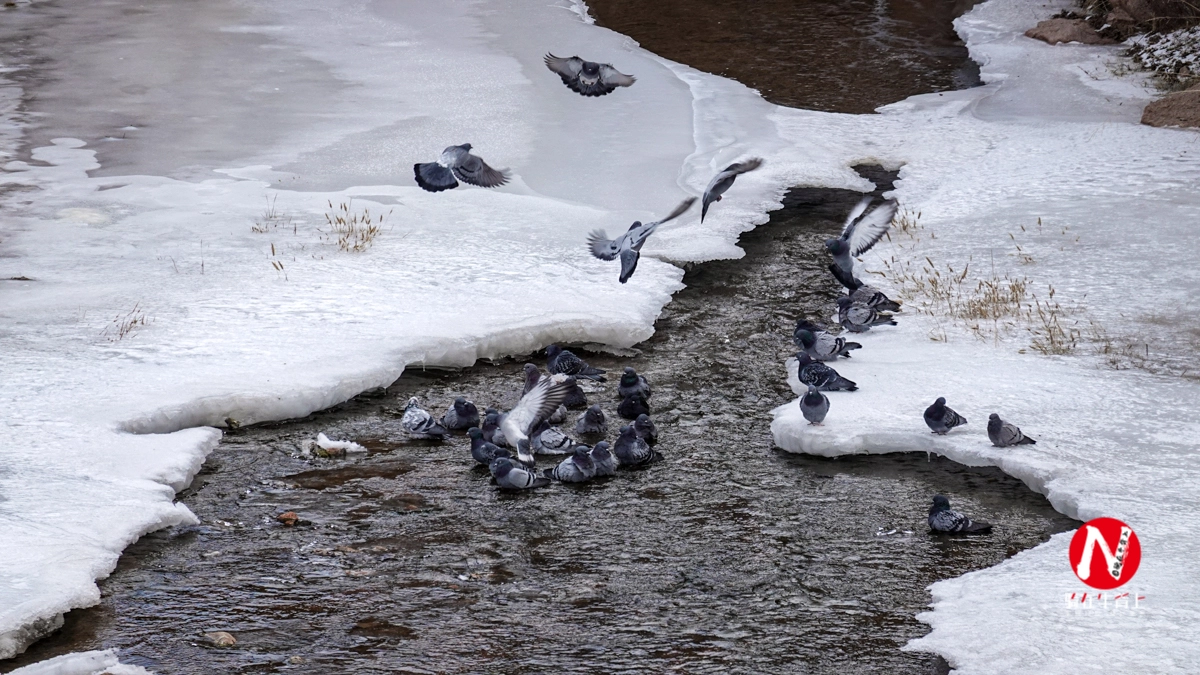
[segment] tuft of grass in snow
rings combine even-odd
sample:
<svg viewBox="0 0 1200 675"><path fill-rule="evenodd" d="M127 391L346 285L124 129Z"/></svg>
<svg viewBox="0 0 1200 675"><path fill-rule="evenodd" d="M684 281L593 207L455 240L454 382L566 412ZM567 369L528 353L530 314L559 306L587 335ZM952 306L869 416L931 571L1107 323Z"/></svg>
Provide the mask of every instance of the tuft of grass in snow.
<svg viewBox="0 0 1200 675"><path fill-rule="evenodd" d="M260 217L255 220L251 228L253 232L260 233L266 233L277 229L282 225L285 229L290 226L295 235L298 229L297 224L292 217L283 213L276 208L276 202L278 195L267 197L267 203L263 213Z"/></svg>
<svg viewBox="0 0 1200 675"><path fill-rule="evenodd" d="M325 215L329 231L322 230L322 239L335 242L340 250L348 252L364 252L372 246L376 237L381 234L385 215L390 216L391 211L384 215L372 216L367 208L360 213L353 211L352 201L341 203L335 208L331 201L327 202L330 209Z"/></svg>
<svg viewBox="0 0 1200 675"><path fill-rule="evenodd" d="M149 320L140 306L139 302L129 312L116 315L101 333L109 342L118 342L127 337L132 337L139 330L149 325Z"/></svg>

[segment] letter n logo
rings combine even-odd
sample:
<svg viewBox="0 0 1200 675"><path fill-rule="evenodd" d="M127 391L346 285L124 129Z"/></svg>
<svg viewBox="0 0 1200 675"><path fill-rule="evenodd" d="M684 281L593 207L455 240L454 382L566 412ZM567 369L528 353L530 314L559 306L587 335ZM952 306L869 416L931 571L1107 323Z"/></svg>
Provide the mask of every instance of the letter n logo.
<svg viewBox="0 0 1200 675"><path fill-rule="evenodd" d="M1101 590L1114 589L1128 582L1135 574L1140 563L1141 553L1139 540L1131 528L1121 521L1110 518L1097 518L1086 523L1074 534L1069 550L1071 568L1078 578L1090 587Z"/></svg>

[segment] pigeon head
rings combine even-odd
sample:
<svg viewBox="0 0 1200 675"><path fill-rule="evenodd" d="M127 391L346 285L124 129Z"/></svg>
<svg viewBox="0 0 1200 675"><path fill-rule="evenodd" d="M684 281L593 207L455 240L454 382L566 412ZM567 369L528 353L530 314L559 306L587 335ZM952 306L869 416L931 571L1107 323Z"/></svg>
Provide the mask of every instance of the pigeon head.
<svg viewBox="0 0 1200 675"><path fill-rule="evenodd" d="M466 403L466 399L463 397L456 397L454 403L456 407L460 406Z"/></svg>
<svg viewBox="0 0 1200 675"><path fill-rule="evenodd" d="M595 423L599 423L603 422L605 418L603 412L598 404L594 404L589 407L585 413L585 418L588 422Z"/></svg>
<svg viewBox="0 0 1200 675"><path fill-rule="evenodd" d="M810 330L798 328L794 334L795 339L806 349L812 348L815 344L815 335Z"/></svg>
<svg viewBox="0 0 1200 675"><path fill-rule="evenodd" d="M416 397L411 397L408 402L406 406L406 410L419 406L419 399Z"/></svg>
<svg viewBox="0 0 1200 675"><path fill-rule="evenodd" d="M797 366L801 368L814 362L810 355L804 352L800 352L796 354Z"/></svg>
<svg viewBox="0 0 1200 675"><path fill-rule="evenodd" d="M989 415L989 421L994 421L998 422L1001 421L999 415L995 413L993 413Z"/></svg>
<svg viewBox="0 0 1200 675"><path fill-rule="evenodd" d="M482 431L477 427L472 427L468 429L468 436L473 440L477 440L482 439Z"/></svg>
<svg viewBox="0 0 1200 675"><path fill-rule="evenodd" d="M465 417L470 415L474 406L463 397L459 397L455 399L454 406L456 413Z"/></svg>
<svg viewBox="0 0 1200 675"><path fill-rule="evenodd" d="M797 321L795 330L806 330L814 332L821 330L821 327L806 319L799 319Z"/></svg>
<svg viewBox="0 0 1200 675"><path fill-rule="evenodd" d="M592 62L584 61L580 73L580 80L593 85L600 77L600 64Z"/></svg>
<svg viewBox="0 0 1200 675"><path fill-rule="evenodd" d="M628 231L632 231L642 226L642 223L639 221L634 221L630 227Z"/></svg>
<svg viewBox="0 0 1200 675"><path fill-rule="evenodd" d="M822 395L814 385L810 384L809 383L807 392L804 398L805 403L812 405L820 404L822 399Z"/></svg>
<svg viewBox="0 0 1200 675"><path fill-rule="evenodd" d="M458 146L467 151L469 151L473 149L472 144L468 143L465 143Z"/></svg>
<svg viewBox="0 0 1200 675"><path fill-rule="evenodd" d="M523 370L526 376L527 377L531 377L536 375L540 377L540 373L537 366L532 363L527 363L523 365ZM547 351L549 352L549 348Z"/></svg>
<svg viewBox="0 0 1200 675"><path fill-rule="evenodd" d="M620 384L624 386L635 386L638 382L638 375L632 367L626 367L621 377Z"/></svg>
<svg viewBox="0 0 1200 675"><path fill-rule="evenodd" d="M494 410L490 410L486 415L484 421L485 426L498 424L500 415L498 411Z"/></svg>
<svg viewBox="0 0 1200 675"><path fill-rule="evenodd" d="M590 448L585 445L581 444L574 447L573 456L576 462L579 462L581 458L587 458L587 460L590 464Z"/></svg>
<svg viewBox="0 0 1200 675"><path fill-rule="evenodd" d="M602 456L609 453L609 449L610 445L607 441L602 441L593 446L592 453L597 455Z"/></svg>
<svg viewBox="0 0 1200 675"><path fill-rule="evenodd" d="M633 427L629 425L621 426L619 433L623 439L630 440L636 435Z"/></svg>
<svg viewBox="0 0 1200 675"><path fill-rule="evenodd" d="M948 510L950 506L948 499L941 495L934 496L932 501L933 505L930 512Z"/></svg>
<svg viewBox="0 0 1200 675"><path fill-rule="evenodd" d="M505 476L512 471L514 467L509 457L501 457L497 455L497 456L492 462L489 468L494 477L501 478Z"/></svg>
<svg viewBox="0 0 1200 675"><path fill-rule="evenodd" d="M849 247L847 243L840 239L826 239L825 244L826 248L834 255L840 255L849 252Z"/></svg>
<svg viewBox="0 0 1200 675"><path fill-rule="evenodd" d="M648 414L644 413L639 414L635 421L635 425L641 425L643 426L649 423L650 420Z"/></svg>
<svg viewBox="0 0 1200 675"><path fill-rule="evenodd" d="M946 400L945 397L938 397L935 402L934 405L940 407L944 406L946 404Z"/></svg>
<svg viewBox="0 0 1200 675"><path fill-rule="evenodd" d="M840 309L848 306L853 302L849 296L840 296L837 300L837 305Z"/></svg>
<svg viewBox="0 0 1200 675"><path fill-rule="evenodd" d="M549 359L553 359L559 355L562 351L562 348L556 344L551 344L546 348L546 352Z"/></svg>

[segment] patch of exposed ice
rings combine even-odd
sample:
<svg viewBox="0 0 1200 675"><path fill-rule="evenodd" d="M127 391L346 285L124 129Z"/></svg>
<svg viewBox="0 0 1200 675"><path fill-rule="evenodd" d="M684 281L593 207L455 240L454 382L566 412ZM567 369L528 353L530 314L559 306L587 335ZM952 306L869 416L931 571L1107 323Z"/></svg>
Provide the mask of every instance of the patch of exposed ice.
<svg viewBox="0 0 1200 675"><path fill-rule="evenodd" d="M102 650L67 654L16 669L9 675L152 675L152 672L140 666L121 663L113 650Z"/></svg>

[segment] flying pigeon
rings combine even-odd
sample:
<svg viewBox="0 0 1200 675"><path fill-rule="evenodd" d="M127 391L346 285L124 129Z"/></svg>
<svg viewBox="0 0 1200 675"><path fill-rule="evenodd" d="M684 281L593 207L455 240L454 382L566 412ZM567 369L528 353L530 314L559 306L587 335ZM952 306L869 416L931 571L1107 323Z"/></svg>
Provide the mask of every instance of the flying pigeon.
<svg viewBox="0 0 1200 675"><path fill-rule="evenodd" d="M487 466L498 456L497 453L503 453L505 456L509 455L507 451L484 439L482 431L477 427L472 427L468 430L468 434L471 439L471 454L477 463Z"/></svg>
<svg viewBox="0 0 1200 675"><path fill-rule="evenodd" d="M418 398L412 397L408 402L401 419L401 424L411 438L442 440L449 432L434 420L430 414L420 407Z"/></svg>
<svg viewBox="0 0 1200 675"><path fill-rule="evenodd" d="M836 278L851 291L856 290L861 283L854 277L852 257L856 257L867 251L886 233L899 206L895 200L887 200L867 213L866 209L874 199L868 196L863 198L850 212L840 237L826 240L825 245L834 258L834 264L829 267Z"/></svg>
<svg viewBox="0 0 1200 675"><path fill-rule="evenodd" d="M825 418L829 410L830 404L829 399L814 386L809 383L807 392L800 400L799 406L805 419L809 421L810 425L820 425Z"/></svg>
<svg viewBox="0 0 1200 675"><path fill-rule="evenodd" d="M832 361L840 357L851 358L849 351L863 347L858 342L849 342L844 338L832 335L811 322L802 319L797 322L793 335L793 339L797 346L815 360L820 361Z"/></svg>
<svg viewBox="0 0 1200 675"><path fill-rule="evenodd" d="M491 474L501 489L519 490L543 487L550 484L550 480L542 476L538 476L535 472L515 464L508 457L501 457L494 460L489 467Z"/></svg>
<svg viewBox="0 0 1200 675"><path fill-rule="evenodd" d="M621 428L619 436L615 443L614 453L622 467L643 465L650 462L654 459L656 454L644 440L638 436L632 426L626 425Z"/></svg>
<svg viewBox="0 0 1200 675"><path fill-rule="evenodd" d="M644 376L640 375L631 367L625 367L617 388L617 393L620 398L625 398L635 393L641 393L644 398L649 399L652 394L651 388Z"/></svg>
<svg viewBox="0 0 1200 675"><path fill-rule="evenodd" d="M529 451L529 436L538 421L552 415L575 382L573 377L561 374L555 374L545 378L541 378L536 386L523 396L514 408L501 417L498 432L502 433L507 444L517 448L517 458L523 465L532 466L535 461L533 454Z"/></svg>
<svg viewBox="0 0 1200 675"><path fill-rule="evenodd" d="M602 260L610 261L619 258L621 262L620 283L626 283L634 273L640 257L640 250L649 236L654 233L658 226L680 216L689 209L696 199L692 196L682 202L667 217L659 221L643 224L636 220L626 232L614 240L608 240L605 230L595 230L589 235L588 244L593 255Z"/></svg>
<svg viewBox="0 0 1200 675"><path fill-rule="evenodd" d="M555 344L551 344L546 349L548 359L547 370L551 373L559 373L601 382L607 381L604 375L606 371L592 367L569 350L565 350Z"/></svg>
<svg viewBox="0 0 1200 675"><path fill-rule="evenodd" d="M601 441L593 447L590 454L594 464L597 477L614 475L618 464L618 459L609 451L609 443L606 441Z"/></svg>
<svg viewBox="0 0 1200 675"><path fill-rule="evenodd" d="M576 445L571 456L563 460L560 464L553 468L545 471L545 475L561 482L585 482L595 477L597 473L595 464L591 456L589 447L585 445Z"/></svg>
<svg viewBox="0 0 1200 675"><path fill-rule="evenodd" d="M806 352L798 352L796 356L799 381L803 384L815 386L819 391L857 391L857 384L841 376L833 368L814 360Z"/></svg>
<svg viewBox="0 0 1200 675"><path fill-rule="evenodd" d="M530 436L530 444L535 454L561 455L570 452L574 443L560 428L550 426L546 421L542 421L533 431Z"/></svg>
<svg viewBox="0 0 1200 675"><path fill-rule="evenodd" d="M999 447L1006 447L1023 444L1036 444L1035 440L1024 435L1016 425L1002 420L998 414L991 413L987 427L988 436L994 446Z"/></svg>
<svg viewBox="0 0 1200 675"><path fill-rule="evenodd" d="M866 305L855 303L847 296L840 296L837 301L839 321L843 327L852 332L866 332L875 326L886 325L897 325L890 314L882 314Z"/></svg>
<svg viewBox="0 0 1200 675"><path fill-rule="evenodd" d="M763 164L764 160L756 157L743 162L731 164L718 174L714 176L706 188L702 200L702 210L701 223L704 218L711 203L721 201L723 195L734 183L738 175L757 169Z"/></svg>
<svg viewBox="0 0 1200 675"><path fill-rule="evenodd" d="M441 422L446 429L453 430L461 430L480 425L479 413L474 403L462 397L457 397L450 408L443 416Z"/></svg>
<svg viewBox="0 0 1200 675"><path fill-rule="evenodd" d="M880 312L897 312L901 311L900 304L887 297L884 293L873 287L862 283L858 288L850 292L849 297L853 303L863 305Z"/></svg>
<svg viewBox="0 0 1200 675"><path fill-rule="evenodd" d="M658 432L656 427L647 414L643 413L636 418L632 425L637 436L645 440L648 445L653 446L657 443Z"/></svg>
<svg viewBox="0 0 1200 675"><path fill-rule="evenodd" d="M966 534L990 532L992 528L991 524L981 521L973 521L965 515L949 509L948 499L941 495L935 495L933 499L933 503L928 516L928 523L931 530L940 533L959 533Z"/></svg>
<svg viewBox="0 0 1200 675"><path fill-rule="evenodd" d="M617 411L618 415L623 418L629 420L636 420L639 415L645 414L649 413L648 401L639 392L633 395L625 398L618 404Z"/></svg>
<svg viewBox="0 0 1200 675"><path fill-rule="evenodd" d="M458 187L457 179L470 184L486 188L498 187L508 182L510 174L505 170L498 171L488 166L480 157L470 154L473 145L467 144L447 147L435 162L414 164L414 171L417 184L426 191L437 192Z"/></svg>
<svg viewBox="0 0 1200 675"><path fill-rule="evenodd" d="M576 434L583 435L606 435L608 429L605 415L598 404L594 404L578 417L574 429Z"/></svg>
<svg viewBox="0 0 1200 675"><path fill-rule="evenodd" d="M967 420L945 405L946 401L945 397L940 397L924 411L924 420L934 434L945 435L954 427L967 424Z"/></svg>
<svg viewBox="0 0 1200 675"><path fill-rule="evenodd" d="M636 77L619 73L611 64L603 64L587 61L575 56L567 58L558 57L548 54L543 58L548 69L559 75L565 85L572 90L586 97L597 97L607 95L619 87L629 87L636 81Z"/></svg>

